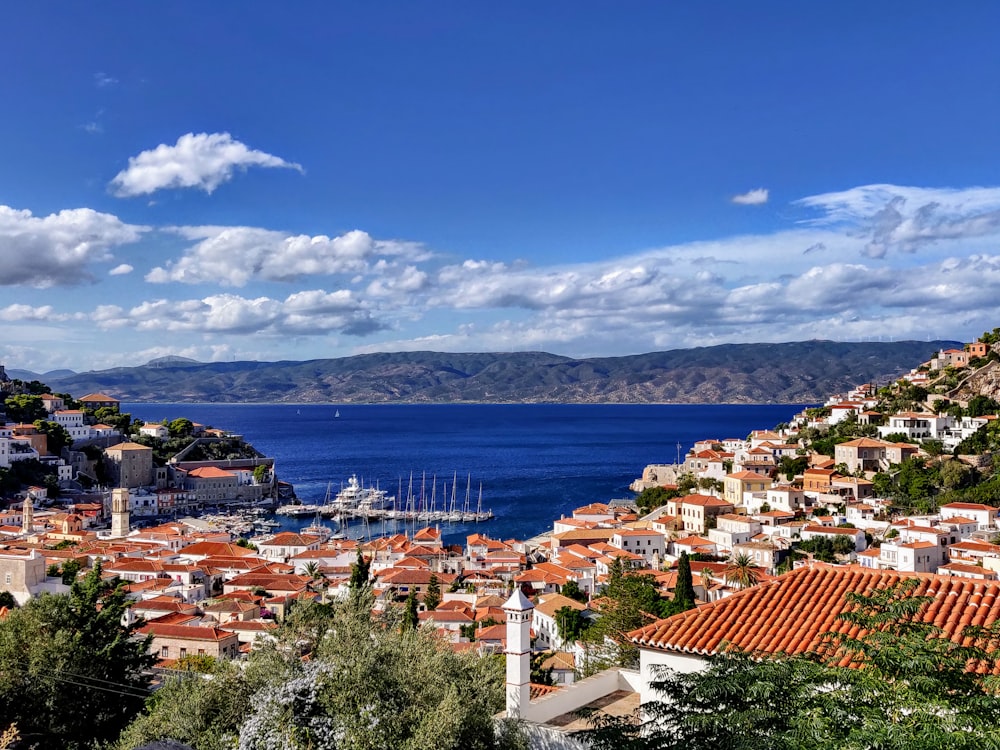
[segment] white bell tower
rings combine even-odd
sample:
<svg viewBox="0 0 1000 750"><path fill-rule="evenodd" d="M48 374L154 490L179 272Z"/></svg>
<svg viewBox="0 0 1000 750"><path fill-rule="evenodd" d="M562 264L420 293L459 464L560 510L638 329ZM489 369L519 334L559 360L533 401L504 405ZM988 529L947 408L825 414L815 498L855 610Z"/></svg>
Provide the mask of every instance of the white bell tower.
<svg viewBox="0 0 1000 750"><path fill-rule="evenodd" d="M32 533L33 529L33 501L29 494L24 501L22 515L22 533L26 535Z"/></svg>
<svg viewBox="0 0 1000 750"><path fill-rule="evenodd" d="M508 717L525 717L530 701L530 660L531 654L530 631L532 619L533 605L518 587L503 606L507 616L506 635L507 647L505 653L506 657L506 709Z"/></svg>
<svg viewBox="0 0 1000 750"><path fill-rule="evenodd" d="M130 515L129 510L130 498L128 488L116 488L112 490L111 525L111 538L123 538L128 536L130 528Z"/></svg>

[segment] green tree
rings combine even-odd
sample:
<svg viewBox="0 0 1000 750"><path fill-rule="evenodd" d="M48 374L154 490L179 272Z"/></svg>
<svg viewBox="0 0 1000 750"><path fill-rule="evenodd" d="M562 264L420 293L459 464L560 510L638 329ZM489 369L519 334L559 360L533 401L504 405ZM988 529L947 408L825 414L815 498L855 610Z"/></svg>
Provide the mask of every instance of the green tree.
<svg viewBox="0 0 1000 750"><path fill-rule="evenodd" d="M565 642L571 643L581 637L587 628L589 624L588 620L583 616L581 611L573 607L567 605L558 609L555 613L554 617L556 626L558 630L560 638Z"/></svg>
<svg viewBox="0 0 1000 750"><path fill-rule="evenodd" d="M418 608L418 604L415 591L411 589L405 601L403 617L401 623L401 627L403 631L416 629L419 625Z"/></svg>
<svg viewBox="0 0 1000 750"><path fill-rule="evenodd" d="M65 585L71 585L77 580L77 576L82 567L76 559L68 559L63 564L61 570L62 583Z"/></svg>
<svg viewBox="0 0 1000 750"><path fill-rule="evenodd" d="M731 559L724 573L725 578L727 582L741 589L748 588L758 583L760 575L760 570L751 557L744 553L740 553Z"/></svg>
<svg viewBox="0 0 1000 750"><path fill-rule="evenodd" d="M191 420L183 417L172 420L168 426L169 433L172 438L185 438L190 437L193 431L193 424Z"/></svg>
<svg viewBox="0 0 1000 750"><path fill-rule="evenodd" d="M186 676L170 678L149 702L148 709L122 735L115 750L131 750L141 744L165 738L180 740L200 750L231 750L236 747L257 750L376 750L380 748L462 750L512 750L526 747L513 726L493 719L504 703L504 659L472 653L455 653L429 629L399 629L399 609L373 613L374 599L369 587L329 609L322 638L311 659L304 661L288 645L295 642L299 633L280 628L276 645L253 650L244 668L219 661L209 680Z"/></svg>
<svg viewBox="0 0 1000 750"><path fill-rule="evenodd" d="M441 592L439 582L436 574L432 573L429 580L427 588L424 595L423 603L428 611L435 611L441 602Z"/></svg>
<svg viewBox="0 0 1000 750"><path fill-rule="evenodd" d="M659 486L655 486L646 489L639 493L635 501L637 506L644 515L661 506L674 497L678 497L680 493L674 489L669 489Z"/></svg>
<svg viewBox="0 0 1000 750"><path fill-rule="evenodd" d="M676 608L680 611L685 611L694 608L695 604L695 595L689 557L686 552L682 552L679 559L677 579L675 585L673 602Z"/></svg>
<svg viewBox="0 0 1000 750"><path fill-rule="evenodd" d="M94 419L99 423L106 424L116 429L124 435L131 433L131 425L132 419L130 413L121 413L117 407L99 407L93 414Z"/></svg>
<svg viewBox="0 0 1000 750"><path fill-rule="evenodd" d="M63 448L72 446L73 440L68 431L64 426L56 422L41 419L35 421L34 425L39 432L47 436L47 448L48 452L59 457Z"/></svg>
<svg viewBox="0 0 1000 750"><path fill-rule="evenodd" d="M582 590L576 580L569 580L561 587L560 592L562 595L585 604L588 598L586 592Z"/></svg>
<svg viewBox="0 0 1000 750"><path fill-rule="evenodd" d="M970 399L967 404L966 413L969 417L978 417L986 415L995 415L1000 413L1000 403L991 397L982 394L978 394Z"/></svg>
<svg viewBox="0 0 1000 750"><path fill-rule="evenodd" d="M16 723L25 739L42 747L85 748L96 742L112 740L141 709L148 692L149 677L147 671L154 659L148 652L148 640L134 637L135 626L121 625L128 601L121 586L103 580L99 563L85 577L74 582L69 595L42 594L0 620L0 725Z"/></svg>
<svg viewBox="0 0 1000 750"><path fill-rule="evenodd" d="M638 650L627 637L628 633L665 613L665 605L653 576L646 574L638 574L626 571L620 558L615 558L609 566L607 582L601 597L599 616L585 634L592 651L588 671L614 665L627 667L634 666L638 660Z"/></svg>
<svg viewBox="0 0 1000 750"><path fill-rule="evenodd" d="M792 457L787 455L780 457L778 465L778 472L789 482L793 480L795 476L804 472L808 465L808 456L800 456Z"/></svg>
<svg viewBox="0 0 1000 750"><path fill-rule="evenodd" d="M357 551L356 562L352 565L349 586L351 590L356 592L361 590L369 584L370 578L370 563L363 555L359 544Z"/></svg>
<svg viewBox="0 0 1000 750"><path fill-rule="evenodd" d="M5 399L4 404L8 420L16 423L25 424L33 423L37 420L42 420L47 417L48 413L40 397L36 395L22 394L16 394Z"/></svg>

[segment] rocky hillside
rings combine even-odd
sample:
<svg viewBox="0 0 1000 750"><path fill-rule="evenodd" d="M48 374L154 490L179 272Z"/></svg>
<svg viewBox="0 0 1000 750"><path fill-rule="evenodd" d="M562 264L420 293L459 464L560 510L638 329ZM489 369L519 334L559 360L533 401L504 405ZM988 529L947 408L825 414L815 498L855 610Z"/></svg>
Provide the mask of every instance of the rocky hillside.
<svg viewBox="0 0 1000 750"><path fill-rule="evenodd" d="M978 395L988 396L1000 402L1000 363L993 361L981 367L973 372L959 384L959 386L948 394L950 400L964 403Z"/></svg>
<svg viewBox="0 0 1000 750"><path fill-rule="evenodd" d="M158 360L144 366L45 377L52 389L77 395L103 390L124 401L362 403L403 402L730 403L812 403L864 381L891 379L930 357L935 351L961 345L953 341L877 343L809 341L778 344L741 344L677 350L610 358L575 359L539 352L511 353L449 353L423 352L389 353L309 361L202 363L177 359Z"/></svg>

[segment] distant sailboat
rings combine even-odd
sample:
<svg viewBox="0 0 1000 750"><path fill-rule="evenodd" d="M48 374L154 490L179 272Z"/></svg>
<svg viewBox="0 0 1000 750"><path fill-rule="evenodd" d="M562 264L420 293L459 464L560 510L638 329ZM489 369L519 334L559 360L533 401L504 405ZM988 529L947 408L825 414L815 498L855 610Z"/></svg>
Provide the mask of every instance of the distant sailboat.
<svg viewBox="0 0 1000 750"><path fill-rule="evenodd" d="M335 418L339 418L340 416L340 414L339 409L335 411Z"/></svg>

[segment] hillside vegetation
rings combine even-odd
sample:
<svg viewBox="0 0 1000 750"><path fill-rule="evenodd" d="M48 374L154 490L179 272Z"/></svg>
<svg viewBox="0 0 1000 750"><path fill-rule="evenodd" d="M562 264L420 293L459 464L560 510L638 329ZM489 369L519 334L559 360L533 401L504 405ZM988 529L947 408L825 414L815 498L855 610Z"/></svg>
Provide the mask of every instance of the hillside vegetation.
<svg viewBox="0 0 1000 750"><path fill-rule="evenodd" d="M46 382L56 390L78 393L106 392L124 401L362 403L404 402L427 403L457 402L666 403L810 403L824 400L830 393L841 392L861 382L893 378L942 349L962 345L955 341L860 342L809 341L777 344L734 344L615 357L576 359L540 352L502 353L448 353L426 352L386 353L304 361L203 363L184 360L158 360L143 366L72 374L46 374Z"/></svg>

